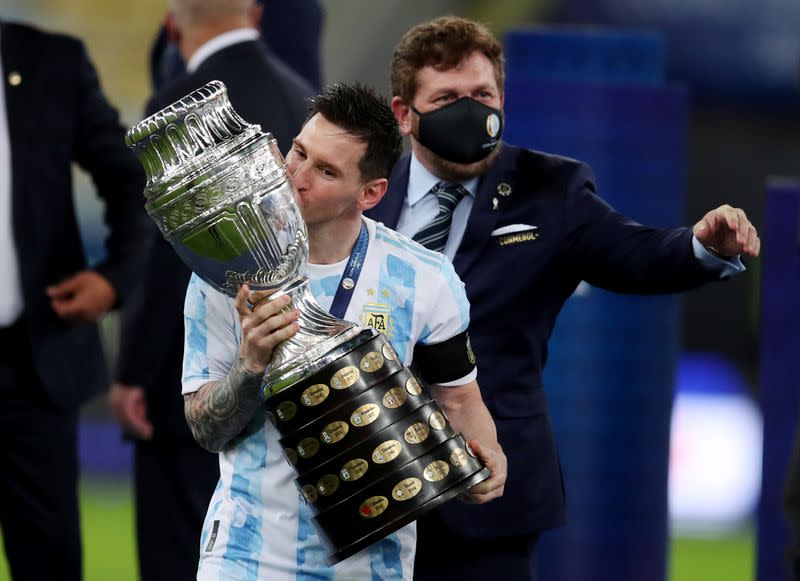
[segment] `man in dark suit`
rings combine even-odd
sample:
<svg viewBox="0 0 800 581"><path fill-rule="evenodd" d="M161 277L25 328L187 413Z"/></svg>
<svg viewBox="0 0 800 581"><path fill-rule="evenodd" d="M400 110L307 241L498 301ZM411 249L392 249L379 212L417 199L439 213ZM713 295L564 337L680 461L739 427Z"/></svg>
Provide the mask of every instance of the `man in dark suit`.
<svg viewBox="0 0 800 581"><path fill-rule="evenodd" d="M196 573L198 545L205 512L219 476L217 456L200 448L194 441L184 419L181 380L183 345L183 302L190 273L168 243L159 235L149 254L145 276L124 315L118 373L110 394L112 412L128 434L136 438L135 481L139 562L142 579L193 579ZM261 9L251 0L173 0L167 27L188 65L188 73L155 95L146 108L149 115L167 106L213 79L225 82L232 104L244 119L274 134L282 151L287 152L306 115L306 99L314 94L312 88L263 48L256 29Z"/></svg>
<svg viewBox="0 0 800 581"><path fill-rule="evenodd" d="M320 56L320 42L324 19L324 11L318 0L259 0L258 4L263 6L258 26L261 36L261 40L270 51L310 84L317 92L322 86L322 68ZM166 25L159 29L150 52L150 67L151 81L154 91L158 91L181 75L185 73L185 63L176 44L170 40Z"/></svg>
<svg viewBox="0 0 800 581"><path fill-rule="evenodd" d="M124 145L124 128L102 92L95 71L81 42L68 36L46 33L25 25L0 21L0 270L4 287L0 304L0 462L4 468L0 484L0 526L13 579L81 579L82 565L77 493L77 425L79 405L109 385L96 321L108 310L118 305L138 276L143 246L151 231L141 203L144 176L135 157ZM92 176L99 196L105 201L105 218L110 230L106 242L107 258L91 268L87 264L76 219L71 178L71 162L76 162Z"/></svg>
<svg viewBox="0 0 800 581"><path fill-rule="evenodd" d="M539 531L564 524L564 498L560 467L541 378L549 337L560 309L581 280L614 291L637 293L673 292L688 289L742 269L738 254L758 255L760 243L755 230L741 210L725 206L709 212L695 227L660 230L641 226L619 214L597 197L591 169L579 162L501 143L504 69L502 47L484 26L468 20L446 16L414 27L396 47L392 67L393 110L405 135L410 135L412 154L396 164L385 199L367 215L450 256L466 288L471 307L471 341L482 371L480 381L484 397L497 425L499 440L509 460L508 477L503 498L479 507L452 502L420 520L415 579L535 579L535 557ZM431 187L441 182L460 184L456 198L444 199Z"/></svg>

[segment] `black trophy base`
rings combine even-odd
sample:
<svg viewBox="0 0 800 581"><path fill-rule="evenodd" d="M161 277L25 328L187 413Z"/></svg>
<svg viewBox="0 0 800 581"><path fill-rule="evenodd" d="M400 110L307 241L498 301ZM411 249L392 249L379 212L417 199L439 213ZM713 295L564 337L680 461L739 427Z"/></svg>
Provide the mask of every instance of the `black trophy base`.
<svg viewBox="0 0 800 581"><path fill-rule="evenodd" d="M433 450L402 467L380 481L366 488L360 493L315 516L312 520L328 553L326 560L330 566L353 555L415 520L423 514L450 500L488 478L492 473L470 454L462 436L458 434Z"/></svg>
<svg viewBox="0 0 800 581"><path fill-rule="evenodd" d="M456 433L438 404L430 398L427 387L399 358L386 337L372 330L364 330L355 338L342 345L332 354L333 360L266 399L264 403L268 416L280 433L280 443L297 476L294 483L314 514L312 522L326 550L328 564L335 564L358 552L489 477L490 473L473 453L461 434Z"/></svg>

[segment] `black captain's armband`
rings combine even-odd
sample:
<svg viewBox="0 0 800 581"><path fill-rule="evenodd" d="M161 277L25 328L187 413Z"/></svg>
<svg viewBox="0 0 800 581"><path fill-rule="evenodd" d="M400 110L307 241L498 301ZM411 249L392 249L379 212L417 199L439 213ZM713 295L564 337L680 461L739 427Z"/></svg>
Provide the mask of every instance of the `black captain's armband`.
<svg viewBox="0 0 800 581"><path fill-rule="evenodd" d="M429 345L416 345L414 349L413 365L425 381L432 384L454 381L467 375L474 369L476 362L467 330L440 343Z"/></svg>

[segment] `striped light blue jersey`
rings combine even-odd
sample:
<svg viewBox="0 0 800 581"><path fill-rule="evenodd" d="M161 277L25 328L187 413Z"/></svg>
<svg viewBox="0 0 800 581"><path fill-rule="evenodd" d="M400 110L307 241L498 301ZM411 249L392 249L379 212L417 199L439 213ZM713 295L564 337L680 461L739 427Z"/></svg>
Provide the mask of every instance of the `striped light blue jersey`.
<svg viewBox="0 0 800 581"><path fill-rule="evenodd" d="M411 580L417 528L413 523L332 567L325 564L325 552L311 524L311 513L294 486L295 471L283 457L277 430L262 418L256 427L220 453L220 481L210 503L201 539L198 580L264 580L275 581L304 580ZM404 364L410 364L415 343L436 344L464 331L469 323L469 306L462 284L448 259L367 218L369 242L363 268L344 318L372 326L387 335ZM194 392L207 382L224 379L239 353L241 330L233 299L221 294L193 275L187 293L185 308L186 337L183 376L183 394ZM333 265L308 267L312 292L322 306L329 309L346 262ZM452 384L465 384L475 378L476 371Z"/></svg>

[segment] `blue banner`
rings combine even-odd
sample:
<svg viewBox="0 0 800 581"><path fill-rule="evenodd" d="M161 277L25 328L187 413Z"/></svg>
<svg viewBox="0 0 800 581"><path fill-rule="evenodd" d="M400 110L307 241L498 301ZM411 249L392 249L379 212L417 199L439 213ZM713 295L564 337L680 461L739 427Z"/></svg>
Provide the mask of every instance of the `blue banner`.
<svg viewBox="0 0 800 581"><path fill-rule="evenodd" d="M567 503L567 526L542 535L539 557L541 579L590 581L664 580L667 568L667 491L670 423L674 376L679 344L680 299L676 296L642 297L617 295L583 285L564 307L552 338L544 378L564 474ZM506 139L512 143L588 161L595 172L600 196L638 222L675 227L683 221L686 166L687 97L683 90L663 86L664 47L656 35L559 31L512 32L507 41L509 58L506 91Z"/></svg>
<svg viewBox="0 0 800 581"><path fill-rule="evenodd" d="M555 11L553 20L564 23L589 23L656 30L663 34L668 48L667 77L691 84L693 95L706 102L782 106L797 110L798 79L800 74L800 2L793 0L706 0L699 2L692 0L675 1L657 0L562 0Z"/></svg>
<svg viewBox="0 0 800 581"><path fill-rule="evenodd" d="M764 581L790 578L790 530L787 524L792 523L795 536L800 535L800 436L797 432L800 407L800 181L774 181L768 184L766 222L763 237L761 311L761 403L764 422L762 485L758 514L757 580ZM790 513L784 510L784 490L790 495ZM795 542L794 559L800 559Z"/></svg>

